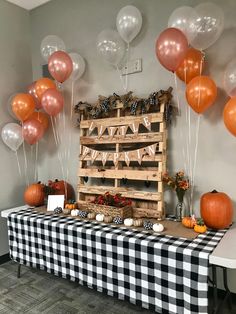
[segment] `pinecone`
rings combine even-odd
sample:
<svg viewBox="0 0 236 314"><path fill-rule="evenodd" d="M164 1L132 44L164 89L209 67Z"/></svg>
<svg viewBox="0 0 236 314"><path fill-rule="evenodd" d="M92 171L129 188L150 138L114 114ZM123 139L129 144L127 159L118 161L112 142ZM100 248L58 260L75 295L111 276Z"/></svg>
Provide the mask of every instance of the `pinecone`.
<svg viewBox="0 0 236 314"><path fill-rule="evenodd" d="M118 224L122 224L123 223L123 219L119 216L118 216L113 219L113 223Z"/></svg>
<svg viewBox="0 0 236 314"><path fill-rule="evenodd" d="M56 207L54 210L55 215L56 214L59 214L63 212L62 208L60 207Z"/></svg>
<svg viewBox="0 0 236 314"><path fill-rule="evenodd" d="M153 223L150 221L146 220L145 222L144 220L143 226L145 230L152 230L153 226Z"/></svg>
<svg viewBox="0 0 236 314"><path fill-rule="evenodd" d="M79 217L84 218L86 218L88 214L86 211L80 210L79 211Z"/></svg>

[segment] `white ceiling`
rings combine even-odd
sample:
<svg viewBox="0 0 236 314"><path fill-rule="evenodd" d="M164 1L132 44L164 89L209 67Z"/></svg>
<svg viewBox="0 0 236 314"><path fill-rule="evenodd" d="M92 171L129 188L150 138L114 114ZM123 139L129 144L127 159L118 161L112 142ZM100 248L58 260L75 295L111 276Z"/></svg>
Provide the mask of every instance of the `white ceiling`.
<svg viewBox="0 0 236 314"><path fill-rule="evenodd" d="M51 1L49 0L7 0L7 1L12 3L23 8L27 10L30 10L35 8L45 3Z"/></svg>

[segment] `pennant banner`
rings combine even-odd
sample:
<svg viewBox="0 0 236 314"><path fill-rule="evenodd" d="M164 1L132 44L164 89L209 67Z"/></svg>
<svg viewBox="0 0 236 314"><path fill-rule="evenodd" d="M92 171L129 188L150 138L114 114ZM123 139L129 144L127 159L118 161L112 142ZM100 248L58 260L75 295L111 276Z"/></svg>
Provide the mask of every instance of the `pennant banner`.
<svg viewBox="0 0 236 314"><path fill-rule="evenodd" d="M135 121L133 124L129 125L130 128L135 135L137 135L139 130L139 122Z"/></svg>
<svg viewBox="0 0 236 314"><path fill-rule="evenodd" d="M112 140L117 130L117 127L109 126L111 127L107 127L109 136Z"/></svg>
<svg viewBox="0 0 236 314"><path fill-rule="evenodd" d="M153 159L154 161L156 152L157 145L157 143L145 147L134 150L125 152L104 152L91 149L85 146L83 147L81 156L81 160L82 160L88 155L90 155L92 164L96 159L100 157L103 165L104 167L109 157L110 155L115 167L117 166L119 161L124 160L127 166L131 165L130 164L131 159L136 161L141 165L143 157L143 156L147 155L154 158Z"/></svg>
<svg viewBox="0 0 236 314"><path fill-rule="evenodd" d="M143 120L142 124L150 131L151 131L151 116L145 116L147 117L143 117L142 122Z"/></svg>

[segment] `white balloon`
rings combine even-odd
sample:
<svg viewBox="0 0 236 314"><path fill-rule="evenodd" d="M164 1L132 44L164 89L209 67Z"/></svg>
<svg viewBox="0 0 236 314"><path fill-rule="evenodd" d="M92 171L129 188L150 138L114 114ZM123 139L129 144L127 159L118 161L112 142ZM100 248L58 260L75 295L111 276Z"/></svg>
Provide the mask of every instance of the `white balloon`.
<svg viewBox="0 0 236 314"><path fill-rule="evenodd" d="M16 152L23 142L24 141L22 133L22 127L19 125L15 123L8 123L2 128L1 135L3 141L9 148L15 152Z"/></svg>
<svg viewBox="0 0 236 314"><path fill-rule="evenodd" d="M140 31L142 26L142 16L140 12L135 6L130 5L123 7L119 12L116 21L116 26L119 33L122 38L126 43L130 43L137 35Z"/></svg>
<svg viewBox="0 0 236 314"><path fill-rule="evenodd" d="M62 39L55 35L48 35L42 40L40 48L41 54L45 61L48 61L48 59L51 55L53 53L57 51L65 51L65 45Z"/></svg>
<svg viewBox="0 0 236 314"><path fill-rule="evenodd" d="M118 65L122 59L124 55L125 51L125 44L116 31L108 29L106 29L101 32L98 36L97 41L97 50L100 56L107 62L113 65Z"/></svg>
<svg viewBox="0 0 236 314"><path fill-rule="evenodd" d="M173 11L168 21L168 27L172 27L176 28L180 30L184 33L187 38L189 43L196 35L196 27L194 23L195 22L197 18L197 14L195 10L191 7L187 6L182 6L184 7L180 7Z"/></svg>
<svg viewBox="0 0 236 314"><path fill-rule="evenodd" d="M73 70L70 76L70 79L74 81L82 77L83 74L85 70L85 62L83 58L77 53L71 52L73 53L69 53L69 55L71 58L73 65Z"/></svg>
<svg viewBox="0 0 236 314"><path fill-rule="evenodd" d="M224 14L221 8L215 4L210 2L202 3L195 7L195 10L197 14L197 17L194 22L195 27L196 31L196 36L190 42L191 46L197 49L202 50L206 49L216 42L216 41L220 36L224 28Z"/></svg>
<svg viewBox="0 0 236 314"><path fill-rule="evenodd" d="M229 62L225 69L223 82L224 84L224 88L227 94L231 97L235 97L236 95L236 59L233 59L233 60Z"/></svg>

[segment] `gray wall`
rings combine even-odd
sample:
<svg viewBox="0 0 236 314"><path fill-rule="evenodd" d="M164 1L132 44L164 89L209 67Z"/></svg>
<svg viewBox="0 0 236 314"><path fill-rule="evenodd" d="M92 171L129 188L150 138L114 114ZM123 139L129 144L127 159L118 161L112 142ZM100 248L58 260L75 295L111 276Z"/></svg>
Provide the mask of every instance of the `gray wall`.
<svg viewBox="0 0 236 314"><path fill-rule="evenodd" d="M37 80L41 75L41 66L44 62L40 55L40 42L47 34L55 34L62 38L65 42L68 52L74 51L79 53L86 59L87 65L86 72L82 79L76 82L75 89L75 103L79 100L95 101L99 94L108 95L115 91L119 94L123 93L122 85L116 72L113 68L101 62L96 52L96 38L99 32L106 28L115 28L116 15L123 6L130 4L137 6L142 13L143 19L143 26L141 32L131 45L131 59L143 58L143 72L129 77L129 89L139 96L146 96L153 91L174 86L174 79L172 74L166 70L157 62L154 51L155 41L158 34L167 27L168 18L175 8L184 5L195 5L203 1L147 0L118 0L114 1L106 0L70 0L66 1L60 0L55 0L30 12L33 71L33 77ZM224 11L226 19L225 24L225 29L220 39L206 51L206 58L207 66L205 72L213 77L219 88L219 93L216 103L202 116L199 137L199 145L196 169L194 210L199 214L199 197L202 193L215 189L227 192L236 202L234 181L236 177L235 156L236 142L234 137L230 135L224 126L222 119L222 111L227 98L222 89L222 78L225 65L235 55L236 41L235 37L236 23L235 15L236 9L236 2L232 0L219 1L213 1L218 3ZM169 133L168 157L169 169L176 170L183 168L182 146L186 139L186 131L184 85L179 82L180 105L182 109L182 114L173 125ZM61 172L53 137L49 134L40 145L39 173L42 180L60 176ZM78 161L79 131L71 124L67 130L73 134L73 147L69 163L65 166L70 169L69 179L76 187ZM192 128L192 145L191 152L194 153L196 115L192 114L191 124ZM70 104L71 83L67 83L65 89L67 100L67 108ZM231 285L236 292L236 273L232 272L229 277ZM167 196L167 205L171 206L171 200ZM64 143L58 150L64 151Z"/></svg>
<svg viewBox="0 0 236 314"><path fill-rule="evenodd" d="M24 90L25 86L32 81L32 67L31 62L29 13L25 10L1 0L0 1L0 40L1 46L0 69L0 105L1 129L7 122L14 122L13 118L9 115L7 108L7 102L10 96L14 93ZM25 178L19 177L17 163L15 154L0 140L0 154L1 158L0 169L1 176L0 185L0 199L1 201L0 210L18 205L23 203L23 193L25 186ZM0 256L4 254L8 253L7 232L6 219L0 218ZM23 162L22 147L18 150L20 162L22 168Z"/></svg>

